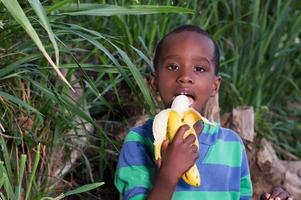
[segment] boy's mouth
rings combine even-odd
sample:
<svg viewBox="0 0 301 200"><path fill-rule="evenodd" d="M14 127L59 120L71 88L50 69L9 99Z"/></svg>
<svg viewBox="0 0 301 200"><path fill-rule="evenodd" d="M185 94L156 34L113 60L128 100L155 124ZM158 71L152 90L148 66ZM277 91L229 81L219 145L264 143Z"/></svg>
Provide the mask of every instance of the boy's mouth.
<svg viewBox="0 0 301 200"><path fill-rule="evenodd" d="M173 99L177 96L180 95L184 95L188 97L189 101L189 106L190 106L194 103L195 99L195 97L191 94L186 92L182 92L177 94L176 94Z"/></svg>

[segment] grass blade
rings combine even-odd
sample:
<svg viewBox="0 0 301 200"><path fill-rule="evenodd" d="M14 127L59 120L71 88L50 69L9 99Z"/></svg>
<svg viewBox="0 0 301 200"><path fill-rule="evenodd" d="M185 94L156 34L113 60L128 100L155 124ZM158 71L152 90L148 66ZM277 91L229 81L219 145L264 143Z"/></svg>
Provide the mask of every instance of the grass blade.
<svg viewBox="0 0 301 200"><path fill-rule="evenodd" d="M35 12L39 18L41 23L47 32L50 40L51 41L55 51L56 63L57 66L59 66L59 51L57 43L55 39L55 36L52 30L48 19L45 11L39 0L29 0L29 2Z"/></svg>
<svg viewBox="0 0 301 200"><path fill-rule="evenodd" d="M19 105L27 109L28 110L33 112L40 116L43 116L42 113L41 113L33 107L26 103L20 99L5 92L0 91L0 97L2 97L7 100L17 105Z"/></svg>
<svg viewBox="0 0 301 200"><path fill-rule="evenodd" d="M8 65L0 69L0 80L6 76L8 74L19 68L21 64L27 63L39 58L40 56L37 54L33 54L31 55L27 55L27 56L16 61L15 62Z"/></svg>
<svg viewBox="0 0 301 200"><path fill-rule="evenodd" d="M147 14L168 13L188 13L193 14L194 12L195 11L187 8L173 6L169 6L147 5L133 5L124 7L113 5L92 4L86 5L80 4L80 7L84 6L86 6L82 8L88 8L88 9L75 12L69 12L61 13L61 15L69 15L76 16L83 15L100 16L104 16L125 15L143 15Z"/></svg>
<svg viewBox="0 0 301 200"><path fill-rule="evenodd" d="M104 184L104 182L100 182L96 183L88 184L85 185L70 191L67 192L62 196L66 197L72 195L81 193L92 190L93 189L97 188Z"/></svg>
<svg viewBox="0 0 301 200"><path fill-rule="evenodd" d="M3 170L3 174L5 172L7 175L8 180L6 181L9 181L13 179L13 176L11 164L10 162L11 160L9 156L9 154L6 143L3 137L1 135L0 139L1 153L4 160L6 170L4 172Z"/></svg>
<svg viewBox="0 0 301 200"><path fill-rule="evenodd" d="M73 88L60 71L47 52L44 47L37 33L26 16L21 7L17 1L18 0L1 0L4 5L10 13L15 19L23 28L31 38L37 46L47 60L63 81L75 92Z"/></svg>
<svg viewBox="0 0 301 200"><path fill-rule="evenodd" d="M146 83L143 77L137 68L133 63L125 52L118 47L116 45L112 44L117 50L123 59L123 60L127 65L131 72L140 90L143 95L144 99L150 107L152 112L154 112L156 108L156 106L150 93Z"/></svg>
<svg viewBox="0 0 301 200"><path fill-rule="evenodd" d="M0 181L1 187L3 184L4 190L5 194L6 192L6 197L9 199L14 199L14 195L11 183L8 177L7 171L4 166L4 164L1 160L0 163L0 173L1 177ZM1 192L1 196L5 196L2 194Z"/></svg>
<svg viewBox="0 0 301 200"><path fill-rule="evenodd" d="M21 155L20 167L18 173L18 183L16 195L17 196L17 200L20 200L21 198L21 194L22 182L24 174L25 169L25 165L27 156L24 154Z"/></svg>
<svg viewBox="0 0 301 200"><path fill-rule="evenodd" d="M34 164L32 169L30 178L29 183L26 194L25 199L26 200L29 198L30 193L32 189L33 180L34 180L36 173L37 168L40 160L40 142L37 147L37 151L36 152Z"/></svg>

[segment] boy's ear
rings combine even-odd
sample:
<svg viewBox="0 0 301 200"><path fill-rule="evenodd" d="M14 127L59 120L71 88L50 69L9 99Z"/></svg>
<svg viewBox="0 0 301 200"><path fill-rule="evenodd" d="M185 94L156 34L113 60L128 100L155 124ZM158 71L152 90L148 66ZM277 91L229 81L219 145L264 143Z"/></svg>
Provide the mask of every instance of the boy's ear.
<svg viewBox="0 0 301 200"><path fill-rule="evenodd" d="M221 78L220 76L215 76L214 79L213 86L210 97L214 97L218 92L219 88L220 88Z"/></svg>
<svg viewBox="0 0 301 200"><path fill-rule="evenodd" d="M151 74L150 83L151 89L155 92L159 91L158 90L157 77L157 76L156 72L152 72Z"/></svg>

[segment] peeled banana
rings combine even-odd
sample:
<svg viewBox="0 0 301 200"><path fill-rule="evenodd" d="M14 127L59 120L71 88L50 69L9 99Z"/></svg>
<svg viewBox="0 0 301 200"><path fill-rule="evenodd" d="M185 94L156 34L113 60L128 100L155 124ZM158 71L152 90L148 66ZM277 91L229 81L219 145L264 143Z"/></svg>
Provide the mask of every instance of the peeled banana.
<svg viewBox="0 0 301 200"><path fill-rule="evenodd" d="M194 109L189 107L190 103L188 97L185 95L178 95L174 100L171 107L160 112L155 116L153 123L154 146L154 152L156 161L161 158L161 148L162 142L166 139L172 141L179 127L185 124L189 124L190 129L184 133L184 138L191 134L196 136L195 144L199 151L199 144L196 133L193 127L196 122L200 120L204 120L202 122L211 124L207 119L202 116ZM188 184L196 187L200 186L201 182L200 178L200 174L196 165L194 164L188 171L183 174L182 179Z"/></svg>

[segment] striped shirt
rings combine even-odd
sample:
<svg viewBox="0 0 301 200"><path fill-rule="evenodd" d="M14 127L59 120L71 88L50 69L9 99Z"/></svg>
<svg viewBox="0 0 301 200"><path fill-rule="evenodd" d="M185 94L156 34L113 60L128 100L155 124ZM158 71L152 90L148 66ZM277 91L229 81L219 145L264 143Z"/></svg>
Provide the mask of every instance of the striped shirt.
<svg viewBox="0 0 301 200"><path fill-rule="evenodd" d="M249 170L248 162L244 146L239 136L232 130L220 127L219 125L213 126L205 123L201 133L198 138L200 147L198 160L196 162L201 178L201 187L196 187L190 186L180 179L173 194L172 200L183 200L187 199L192 200L200 199L215 200L242 200L251 199L252 193L252 185ZM146 199L148 191L152 188L154 178L157 167L154 161L154 149L153 144L154 140L152 132L152 120L148 120L144 125L131 129L126 137L120 153L115 176L115 184L117 188L122 195L124 200L141 200Z"/></svg>

